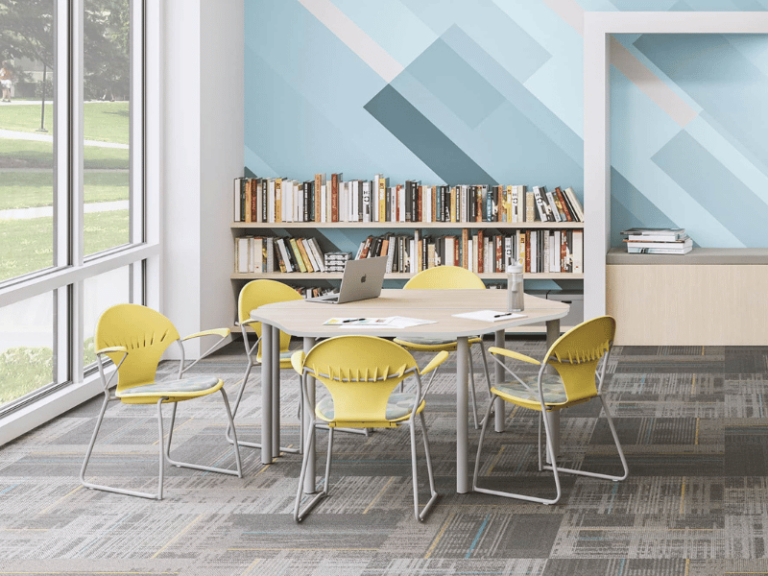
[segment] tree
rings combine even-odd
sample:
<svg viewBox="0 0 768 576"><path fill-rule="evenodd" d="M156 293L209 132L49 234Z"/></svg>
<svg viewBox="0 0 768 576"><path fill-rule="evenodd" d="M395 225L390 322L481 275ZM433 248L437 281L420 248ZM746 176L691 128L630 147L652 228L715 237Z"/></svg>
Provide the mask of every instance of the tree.
<svg viewBox="0 0 768 576"><path fill-rule="evenodd" d="M130 0L86 0L84 11L84 97L88 99L101 98L106 92L126 97L129 93L130 69L129 51L130 37ZM0 58L5 59L25 58L40 62L47 68L54 69L53 53L54 47L53 23L54 17L54 0L0 0Z"/></svg>

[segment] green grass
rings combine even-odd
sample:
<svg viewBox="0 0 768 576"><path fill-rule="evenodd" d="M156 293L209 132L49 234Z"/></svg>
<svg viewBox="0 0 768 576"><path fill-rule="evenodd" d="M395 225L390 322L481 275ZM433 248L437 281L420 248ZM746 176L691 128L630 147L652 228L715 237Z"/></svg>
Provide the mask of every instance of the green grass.
<svg viewBox="0 0 768 576"><path fill-rule="evenodd" d="M53 143L0 138L0 170L4 168L53 169ZM92 146L84 146L84 169L129 169L129 150L125 149L104 148Z"/></svg>
<svg viewBox="0 0 768 576"><path fill-rule="evenodd" d="M0 222L0 281L5 280L53 266L53 218L37 218L24 220L5 220ZM128 210L92 213L84 215L84 254L91 254L127 243L129 238L129 217Z"/></svg>
<svg viewBox="0 0 768 576"><path fill-rule="evenodd" d="M85 102L84 107L84 139L91 140L127 144L129 143L129 102ZM41 106L25 105L23 106L0 106L0 128L8 130L33 133L40 128ZM48 135L54 135L54 127L53 108L52 104L46 104L45 111L45 127L48 131Z"/></svg>
<svg viewBox="0 0 768 576"><path fill-rule="evenodd" d="M12 172L4 173L0 172L0 210L31 207L49 206L53 205L53 174L49 172ZM129 195L129 177L128 172L84 172L84 199L85 203L127 200Z"/></svg>
<svg viewBox="0 0 768 576"><path fill-rule="evenodd" d="M0 354L0 405L6 404L53 381L53 351L46 347L19 347L8 349Z"/></svg>

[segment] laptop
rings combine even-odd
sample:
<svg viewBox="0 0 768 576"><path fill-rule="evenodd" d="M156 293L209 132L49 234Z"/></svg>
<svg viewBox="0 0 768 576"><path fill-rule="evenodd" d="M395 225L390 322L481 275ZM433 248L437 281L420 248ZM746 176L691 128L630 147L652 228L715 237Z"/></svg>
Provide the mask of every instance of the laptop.
<svg viewBox="0 0 768 576"><path fill-rule="evenodd" d="M387 256L354 260L348 260L345 265L345 269L338 294L331 294L307 300L311 302L338 304L376 298L380 295L386 270Z"/></svg>

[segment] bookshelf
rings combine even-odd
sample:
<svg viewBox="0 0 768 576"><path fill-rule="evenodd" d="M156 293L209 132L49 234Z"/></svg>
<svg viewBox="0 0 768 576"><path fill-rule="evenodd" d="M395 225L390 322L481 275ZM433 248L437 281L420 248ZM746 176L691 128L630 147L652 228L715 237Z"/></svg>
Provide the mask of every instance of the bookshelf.
<svg viewBox="0 0 768 576"><path fill-rule="evenodd" d="M568 288L580 290L584 275L578 268L582 258L574 259L571 253L575 245L583 247L578 252L583 253L584 223L580 205L577 213L572 200L563 200L564 192L552 191L551 205L544 205L547 191L541 186L542 202L526 194L526 186L498 186L494 187L472 186L456 186L455 198L449 203L449 186L443 186L439 193L444 200L437 200L435 190L442 187L422 186L426 190L412 191L420 196L418 203L418 216L428 220L402 221L406 214L410 220L412 215L404 210L400 213L402 197L396 195L395 190L400 191L401 186L386 188L382 187L382 194L391 194L386 200L386 215L387 221L378 221L378 213L385 207L385 199L379 207L371 208L376 199L372 193L366 200L365 208L358 206L359 213L350 205L343 205L339 196L337 211L340 217L354 219L357 213L357 221L312 221L318 206L323 205L322 219L330 220L331 207L327 195L317 200L310 188L294 187L290 193L292 206L280 214L280 222L273 221L278 218L277 202L271 194L272 180L262 186L263 179L245 178L236 180L234 190L235 218L241 217L241 221L231 222L230 227L235 250L233 271L230 275L235 295L249 281L257 279L270 279L285 282L303 289L309 287L318 288L336 286L343 276L342 272L301 272L296 270L289 272L281 271L283 257L276 248L274 266L272 262L268 272L266 258L259 264L253 260L262 248L267 255L263 238L275 239L274 246L278 244L277 239L288 236L305 245L302 251L310 252L309 244L314 242L321 253L340 251L351 253L354 258L362 241L371 236L389 240L403 238L407 245L410 237L412 251L415 236L416 241L429 239L430 246L444 238L452 239L434 248L435 255L442 254L448 264L475 257L475 265L492 271L478 273L478 277L498 287L506 282L506 273L498 271L509 254L514 258L520 250L532 251L535 257L538 251L538 269L544 272L528 272L524 275L534 289L543 285L551 288L563 281ZM416 272L394 271L386 274L385 281L390 287L402 286L407 280L415 276ZM249 237L248 248L249 265L244 267L240 261L245 243L238 241ZM528 326L515 333L545 333L544 326ZM417 258L422 267L428 252L426 243L417 257L406 253L406 262L412 256ZM460 188L471 188L470 193L478 195L461 199L462 207L458 208ZM559 270L566 264L577 267L577 272L563 272ZM402 254L405 249L401 247L400 258L395 255L396 265L403 266ZM372 221L360 221L365 210ZM430 187L433 196L422 196ZM478 239L489 243L481 243L478 255ZM415 198L412 213L417 214ZM322 195L326 195L327 189L323 184ZM283 178L283 186L292 181ZM484 266L477 261L483 255ZM344 199L351 203L352 194ZM536 269L536 261L528 265ZM272 211L266 222L267 210ZM243 221L246 217L255 221L249 222ZM252 252L251 242L257 243ZM406 200L406 206L411 207L410 200ZM554 197L561 194L559 203ZM255 267L258 271L244 271ZM520 200L513 200L515 193ZM519 188L519 192L513 192L513 188ZM382 245L373 243L382 250ZM568 194L575 195L570 188ZM249 197L244 190L250 190ZM536 232L531 240L531 232ZM308 259L304 257L305 266Z"/></svg>

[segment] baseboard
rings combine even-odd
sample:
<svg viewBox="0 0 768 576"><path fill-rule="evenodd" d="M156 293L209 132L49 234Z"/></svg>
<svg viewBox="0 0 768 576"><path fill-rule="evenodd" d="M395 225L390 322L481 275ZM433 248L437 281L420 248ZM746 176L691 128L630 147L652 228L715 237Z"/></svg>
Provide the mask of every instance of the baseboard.
<svg viewBox="0 0 768 576"><path fill-rule="evenodd" d="M0 447L89 400L103 393L103 385L98 373L88 376L82 383L73 384L53 393L34 403L20 409L0 419ZM112 371L107 369L107 376Z"/></svg>

